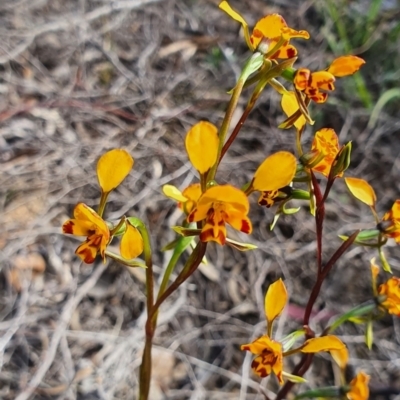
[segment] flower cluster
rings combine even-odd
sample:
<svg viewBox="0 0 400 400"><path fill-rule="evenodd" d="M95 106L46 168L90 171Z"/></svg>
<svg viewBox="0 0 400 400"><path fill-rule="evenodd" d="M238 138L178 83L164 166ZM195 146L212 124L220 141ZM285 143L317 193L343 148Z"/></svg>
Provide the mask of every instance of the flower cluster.
<svg viewBox="0 0 400 400"><path fill-rule="evenodd" d="M101 156L97 165L97 174L98 180L101 190L101 197L99 211L98 213L84 203L78 203L74 209L74 218L68 220L63 224L62 229L64 233L79 236L83 236L87 238L76 250L76 254L86 263L93 263L98 252L105 262L105 255L114 256L111 252L107 252L106 248L110 243L114 235L122 228L122 236L120 244L120 252L123 259L128 260L134 259L142 253L143 249L143 239L137 228L132 225L129 221L122 220L114 227L103 219L102 216L107 198L110 192L120 185L129 173L133 166L134 162L133 158L124 149L114 149Z"/></svg>
<svg viewBox="0 0 400 400"><path fill-rule="evenodd" d="M274 320L281 314L287 302L287 294L286 287L281 279L269 286L268 290L265 297L265 314L267 322L267 330L268 334L262 336L251 343L242 345L240 349L249 351L256 356L251 365L254 372L259 376L263 378L269 376L273 371L281 385L284 383L283 376L286 376L290 380L299 381L299 377L294 376L283 371L283 357L299 353L318 353L324 351L334 352L337 360L343 364L347 359L347 351L345 345L335 336L331 335L308 339L300 346L294 350L290 348L294 343L294 338L305 333L301 330L297 335L293 335L280 341L275 340L271 338Z"/></svg>

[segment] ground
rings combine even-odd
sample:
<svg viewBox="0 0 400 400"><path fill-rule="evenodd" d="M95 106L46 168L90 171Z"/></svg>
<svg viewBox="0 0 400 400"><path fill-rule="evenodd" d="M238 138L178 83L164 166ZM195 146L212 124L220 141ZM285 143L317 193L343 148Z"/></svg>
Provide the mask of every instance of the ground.
<svg viewBox="0 0 400 400"><path fill-rule="evenodd" d="M1 259L0 328L0 398L5 399L135 399L145 319L144 270L122 267L112 262L83 265L73 252L80 241L61 234L61 227L79 201L95 207L100 197L94 168L98 157L111 147L124 147L135 157L134 171L111 196L106 215L112 221L124 214L141 217L149 227L154 249L155 273L159 276L171 254L159 250L175 237L171 228L183 219L175 204L164 197L160 189L166 182L183 188L196 178L185 153L183 139L187 130L200 119L220 125L231 89L249 53L237 23L217 8L219 0L70 0L3 0L0 5L0 179L1 213L0 252ZM259 249L246 254L211 244L207 252L207 261L163 308L153 350L155 363L151 399L263 399L258 379L250 371L251 357L238 348L265 332L263 295L271 282L283 276L290 295L290 305L278 323L278 337L299 326L315 273L315 227L304 202L298 214L281 218L273 232L268 229L275 209L258 208L254 197L250 215L255 227L251 238L236 236L257 245ZM377 212L381 217L400 195L399 53L399 3L395 1L275 1L231 1L233 7L242 12L251 27L263 15L279 11L293 28L309 30L311 41L296 41L300 55L296 65L323 70L335 56L352 53L368 61L358 78L342 79L327 103L312 109L317 123L304 134L309 143L315 130L324 126L335 128L342 143L353 141L352 165L347 175L367 178L378 194ZM265 156L278 149L294 150L294 133L276 128L284 120L277 92L266 90L222 165L218 180L244 185ZM371 375L371 399L400 398L400 320L388 316L374 325L374 346L370 353L364 344L364 327L348 324L337 332L350 349L349 378L361 368ZM313 328L320 329L334 315L371 298L369 259L377 254L373 249L353 246L344 256L326 282L313 319ZM327 207L324 253L326 260L341 243L337 235L375 226L367 207L351 198L342 180L337 183ZM328 358L320 357L307 377L309 387L338 383L338 372ZM400 249L391 242L386 252L395 275L400 273ZM266 392L277 390L274 378L260 382ZM250 92L246 90L233 119L238 120Z"/></svg>

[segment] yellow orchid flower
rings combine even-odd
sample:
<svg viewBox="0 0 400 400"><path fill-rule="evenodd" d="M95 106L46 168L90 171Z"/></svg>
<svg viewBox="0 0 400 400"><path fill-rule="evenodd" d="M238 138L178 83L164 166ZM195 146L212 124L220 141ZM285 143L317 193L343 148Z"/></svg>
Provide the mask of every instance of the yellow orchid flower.
<svg viewBox="0 0 400 400"><path fill-rule="evenodd" d="M368 385L370 378L368 375L361 371L356 376L350 383L350 390L346 394L347 400L369 400L369 389Z"/></svg>
<svg viewBox="0 0 400 400"><path fill-rule="evenodd" d="M380 305L387 310L388 313L400 317L400 278L396 277L392 277L378 287L378 296L385 296L384 300L380 302Z"/></svg>
<svg viewBox="0 0 400 400"><path fill-rule="evenodd" d="M327 99L328 95L326 92L322 92L319 90L329 91L333 91L335 87L334 86L335 79L334 75L327 71L322 71L312 72L308 69L304 68L299 68L296 73L293 81L295 88L299 91L304 92L306 96L312 100L317 103L324 103Z"/></svg>
<svg viewBox="0 0 400 400"><path fill-rule="evenodd" d="M93 263L99 252L105 262L106 249L112 238L111 232L106 222L90 207L83 203L79 203L74 209L74 218L66 221L62 227L63 233L70 234L77 236L85 236L88 238L76 249L75 253L86 263ZM121 256L128 260L135 258L143 252L143 239L138 230L126 220L126 229L122 236L120 246Z"/></svg>
<svg viewBox="0 0 400 400"><path fill-rule="evenodd" d="M188 215L195 207L202 193L201 191L201 187L199 183L195 183L190 185L186 188L182 192L173 185L164 185L162 190L163 190L164 195L178 202L178 206L184 213Z"/></svg>
<svg viewBox="0 0 400 400"><path fill-rule="evenodd" d="M339 141L335 131L330 128L323 128L316 132L311 148L311 152L315 152L316 157L323 156L323 158L315 165L312 168L313 171L319 172L326 177L328 177L333 164L339 152ZM343 176L343 172L336 175L339 177Z"/></svg>
<svg viewBox="0 0 400 400"><path fill-rule="evenodd" d="M231 8L227 1L222 1L219 6L224 11L232 18L242 25L246 42L251 51L260 50L264 55L273 50L273 53L267 56L271 59L285 59L297 56L297 49L289 43L290 39L297 38L309 39L309 34L306 30L297 31L287 26L283 17L278 14L274 14L268 15L258 20L250 36L248 24L240 14ZM277 46L282 40L283 42L281 45Z"/></svg>
<svg viewBox="0 0 400 400"><path fill-rule="evenodd" d="M284 383L283 378L283 355L282 344L272 339L265 335L261 337L249 344L242 345L241 350L249 351L257 357L252 362L251 366L254 372L259 376L263 378L269 376L272 372L277 376L278 380L281 385Z"/></svg>
<svg viewBox="0 0 400 400"><path fill-rule="evenodd" d="M200 175L207 173L210 168L213 167L217 160L219 140L218 135L218 129L212 124L206 121L201 121L194 125L187 133L185 141L186 149L190 160L195 169L199 172Z"/></svg>
<svg viewBox="0 0 400 400"><path fill-rule="evenodd" d="M400 199L395 201L392 207L383 217L381 222L378 226L382 229L382 231L387 237L392 238L397 242L395 243L400 243Z"/></svg>
<svg viewBox="0 0 400 400"><path fill-rule="evenodd" d="M204 242L215 241L223 246L226 241L226 222L234 228L248 234L252 232L252 225L247 215L249 211L249 203L246 195L241 190L229 185L222 185L220 186L214 186L206 190L199 199L196 205L187 218L188 222L197 222L205 220L200 236L200 240Z"/></svg>
<svg viewBox="0 0 400 400"><path fill-rule="evenodd" d="M357 199L371 207L371 209L377 221L377 227L386 237L394 239L396 243L400 243L400 199L396 200L389 211L385 213L381 221L380 222L375 210L376 203L377 199L374 190L369 183L362 179L350 177L344 179L347 186L350 191Z"/></svg>
<svg viewBox="0 0 400 400"><path fill-rule="evenodd" d="M291 153L284 151L280 151L266 158L260 165L256 171L253 179L246 191L248 195L254 191L260 191L261 193L258 202L259 205L269 207L278 201L283 200L288 197L287 193L285 192L284 188L288 186L292 181L296 172L297 164L296 157Z"/></svg>
<svg viewBox="0 0 400 400"><path fill-rule="evenodd" d="M312 100L318 103L322 103L326 101L328 97L327 91L334 91L334 86L335 78L342 77L354 74L366 62L362 59L355 56L342 56L335 59L326 70L313 72L305 68L301 68L296 71L293 80L294 85L296 92L277 90L282 95L281 106L288 118L285 122L281 124L282 128L286 129L294 125L300 131L308 121L311 125L315 122L311 118L308 111L308 103Z"/></svg>
<svg viewBox="0 0 400 400"><path fill-rule="evenodd" d="M93 263L98 252L105 261L105 250L111 239L110 231L105 221L92 209L83 203L78 203L74 210L74 218L68 220L63 224L62 229L64 233L79 236L86 236L87 240L78 247L75 252L85 263Z"/></svg>
<svg viewBox="0 0 400 400"><path fill-rule="evenodd" d="M273 372L277 377L281 386L284 382L282 377L288 374L283 371L283 359L286 355L283 351L283 347L282 343L271 338L273 321L282 313L288 299L285 283L280 279L270 285L265 296L265 315L266 315L268 335L264 335L250 343L241 346L241 350L249 351L256 356L251 365L254 373L263 378L268 376ZM346 347L340 339L332 335L308 339L305 343L296 350L289 353L293 354L297 352L310 353L317 353L323 351L327 351L334 352L336 358L342 366L347 359L348 355Z"/></svg>
<svg viewBox="0 0 400 400"><path fill-rule="evenodd" d="M326 70L322 71L311 72L309 69L303 68L298 69L295 75L293 83L297 90L304 93L310 99L317 103L324 103L328 97L327 91L332 91L335 89L334 85L335 77L342 77L354 74L366 62L357 56L343 56L334 60Z"/></svg>

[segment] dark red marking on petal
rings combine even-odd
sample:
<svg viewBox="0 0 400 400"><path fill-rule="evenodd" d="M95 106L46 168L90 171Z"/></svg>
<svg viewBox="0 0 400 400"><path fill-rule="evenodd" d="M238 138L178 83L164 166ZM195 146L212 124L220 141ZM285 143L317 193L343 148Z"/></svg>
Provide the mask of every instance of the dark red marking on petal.
<svg viewBox="0 0 400 400"><path fill-rule="evenodd" d="M75 225L73 221L71 220L69 220L65 222L62 227L63 233L69 234L73 234L73 226Z"/></svg>
<svg viewBox="0 0 400 400"><path fill-rule="evenodd" d="M292 58L292 57L296 56L296 52L293 48L289 48L288 50L287 48L287 54L288 58Z"/></svg>
<svg viewBox="0 0 400 400"><path fill-rule="evenodd" d="M250 233L251 229L251 227L248 221L246 220L242 220L241 230L240 228L240 230L245 233Z"/></svg>

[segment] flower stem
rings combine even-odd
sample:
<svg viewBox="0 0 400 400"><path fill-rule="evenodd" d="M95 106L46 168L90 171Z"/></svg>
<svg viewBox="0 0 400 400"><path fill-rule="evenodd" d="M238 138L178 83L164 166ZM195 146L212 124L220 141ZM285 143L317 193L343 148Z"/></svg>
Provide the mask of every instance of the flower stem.
<svg viewBox="0 0 400 400"><path fill-rule="evenodd" d="M162 291L160 290L156 302L147 309L147 319L145 327L146 337L140 370L139 400L148 400L150 388L151 374L151 355L152 341L155 333L157 322L158 310L162 303L183 283L191 276L203 259L207 245L207 243L199 242L180 273L175 280L169 287ZM166 274L171 274L174 267L179 256L174 253L167 268ZM165 279L165 283L163 279L162 285L164 289L169 279Z"/></svg>

